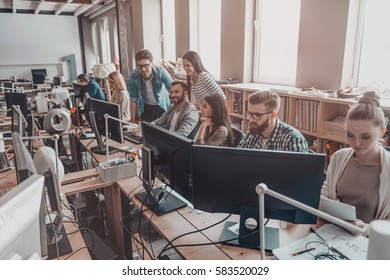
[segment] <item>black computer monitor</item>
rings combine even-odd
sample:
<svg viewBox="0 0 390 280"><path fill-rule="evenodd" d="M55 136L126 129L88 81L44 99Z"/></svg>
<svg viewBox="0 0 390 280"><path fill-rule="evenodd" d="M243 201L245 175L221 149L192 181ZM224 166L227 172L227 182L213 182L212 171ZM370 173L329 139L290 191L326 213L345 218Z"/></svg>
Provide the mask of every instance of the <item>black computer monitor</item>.
<svg viewBox="0 0 390 280"><path fill-rule="evenodd" d="M12 108L11 112L12 114L11 123L11 127L12 127L11 131L19 134L20 136L24 137L26 133L26 128L28 124L27 123L18 105L12 105L11 108Z"/></svg>
<svg viewBox="0 0 390 280"><path fill-rule="evenodd" d="M17 182L18 184L22 182L28 178L33 174L37 173L33 160L21 137L18 133L12 133L12 138L14 153L15 166L16 172Z"/></svg>
<svg viewBox="0 0 390 280"><path fill-rule="evenodd" d="M45 83L45 78L46 80L47 73L46 69L31 69L32 79L32 81L34 85L43 84Z"/></svg>
<svg viewBox="0 0 390 280"><path fill-rule="evenodd" d="M98 144L96 147L91 148L92 151L101 154L106 154L106 147L101 139L101 135L107 137L119 143L123 144L124 142L123 127L121 122L113 119L108 119L108 131L109 135L106 135L106 124L104 116L106 114L115 118L121 119L121 112L120 105L92 98L89 98L89 112L85 112L90 115L91 126L95 134ZM115 152L115 149L111 148L111 152ZM93 121L91 118L91 114L93 114Z"/></svg>
<svg viewBox="0 0 390 280"><path fill-rule="evenodd" d="M255 190L256 186L260 183L265 183L270 189L301 202L314 208L318 208L320 197L320 193L324 178L324 171L325 155L321 154L263 150L220 147L200 146L194 145L192 150L193 202L195 208L209 212L235 213L241 215L240 234L248 234L244 224L243 218L248 219L248 215L258 221L259 197ZM316 217L304 211L266 195L265 200L265 217L300 224L316 224ZM253 236L239 240L244 246L253 247L258 247L258 233ZM243 213L244 208L247 213Z"/></svg>
<svg viewBox="0 0 390 280"><path fill-rule="evenodd" d="M53 79L53 86L61 86L61 77L59 76L54 76Z"/></svg>
<svg viewBox="0 0 390 280"><path fill-rule="evenodd" d="M145 165L143 156L143 174L148 174L147 169L153 169L152 175L154 181L154 176L159 179L177 193L190 202L192 201L191 170L191 148L194 141L170 131L147 122L143 121L141 124L143 139L143 145L151 151L151 165ZM147 205L159 215L161 215L186 205L187 204L180 200L174 202L168 201L175 198L175 196L162 188L153 188L156 205ZM144 185L146 193L152 188L144 181ZM161 196L161 191L165 192ZM172 207L167 204L172 203ZM137 196L141 200L143 199Z"/></svg>
<svg viewBox="0 0 390 280"><path fill-rule="evenodd" d="M12 105L19 105L20 110L23 114L26 120L29 112L28 101L28 99L27 94L23 93L11 92L6 92L5 95L6 102L7 108L7 116L11 117L13 112L9 109L12 109Z"/></svg>

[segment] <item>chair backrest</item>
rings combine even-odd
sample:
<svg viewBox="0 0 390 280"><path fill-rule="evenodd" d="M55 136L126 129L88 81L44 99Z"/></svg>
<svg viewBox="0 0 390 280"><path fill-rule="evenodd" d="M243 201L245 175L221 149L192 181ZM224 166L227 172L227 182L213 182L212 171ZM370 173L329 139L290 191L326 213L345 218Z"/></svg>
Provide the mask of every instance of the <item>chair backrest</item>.
<svg viewBox="0 0 390 280"><path fill-rule="evenodd" d="M233 134L234 138L233 142L232 147L237 147L240 142L244 136L245 134L239 129L232 127Z"/></svg>

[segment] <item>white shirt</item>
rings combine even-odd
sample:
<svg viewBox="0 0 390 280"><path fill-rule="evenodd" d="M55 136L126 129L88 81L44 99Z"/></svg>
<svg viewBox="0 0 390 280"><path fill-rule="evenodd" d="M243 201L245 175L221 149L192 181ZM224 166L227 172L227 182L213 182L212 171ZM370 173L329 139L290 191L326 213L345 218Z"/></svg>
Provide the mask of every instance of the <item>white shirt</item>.
<svg viewBox="0 0 390 280"><path fill-rule="evenodd" d="M147 94L145 103L151 105L159 105L153 93L152 82L151 84L151 79L147 80L144 80L146 88L146 92Z"/></svg>
<svg viewBox="0 0 390 280"><path fill-rule="evenodd" d="M179 115L179 111L176 110L173 116L171 121L170 128L169 130L173 132L175 131L175 129L177 121Z"/></svg>

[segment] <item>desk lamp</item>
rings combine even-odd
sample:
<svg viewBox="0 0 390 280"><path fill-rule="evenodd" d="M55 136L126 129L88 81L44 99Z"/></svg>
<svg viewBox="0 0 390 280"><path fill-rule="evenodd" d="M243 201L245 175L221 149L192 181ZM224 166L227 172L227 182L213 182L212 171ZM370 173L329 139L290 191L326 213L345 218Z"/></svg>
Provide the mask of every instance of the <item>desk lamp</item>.
<svg viewBox="0 0 390 280"><path fill-rule="evenodd" d="M365 233L363 229L343 220L337 218L317 209L313 208L293 199L271 190L263 183L261 183L256 186L256 191L259 196L259 224L260 246L261 259L265 260L265 238L264 231L265 233L264 218L264 195L266 194L284 202L294 206L307 212L337 225L351 232L361 234ZM372 223L370 236L369 240L367 258L370 259L390 259L390 221L384 220L377 220Z"/></svg>

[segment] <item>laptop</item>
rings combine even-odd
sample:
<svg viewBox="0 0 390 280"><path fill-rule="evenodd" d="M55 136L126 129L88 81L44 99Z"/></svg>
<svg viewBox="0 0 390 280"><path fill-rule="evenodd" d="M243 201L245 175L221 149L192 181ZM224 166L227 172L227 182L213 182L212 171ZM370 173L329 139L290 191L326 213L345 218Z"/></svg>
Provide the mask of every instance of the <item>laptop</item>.
<svg viewBox="0 0 390 280"><path fill-rule="evenodd" d="M320 205L319 209L324 212L340 219L348 221L356 221L356 210L354 206L334 200L329 199L327 198L321 197L320 201Z"/></svg>

